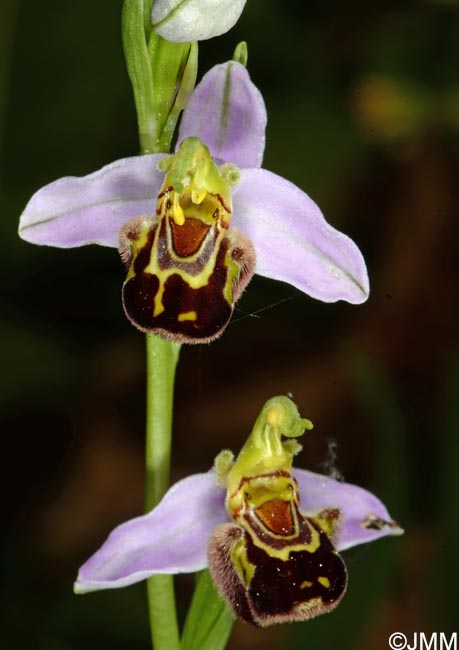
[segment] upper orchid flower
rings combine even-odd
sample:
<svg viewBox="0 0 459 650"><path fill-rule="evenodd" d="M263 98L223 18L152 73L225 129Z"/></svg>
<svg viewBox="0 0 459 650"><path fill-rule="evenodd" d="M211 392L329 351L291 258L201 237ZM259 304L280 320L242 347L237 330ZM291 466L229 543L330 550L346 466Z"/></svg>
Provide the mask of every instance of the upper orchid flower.
<svg viewBox="0 0 459 650"><path fill-rule="evenodd" d="M242 13L246 0L155 0L152 12L152 21L154 30L167 40L175 42L184 42L208 39L223 34L233 27Z"/></svg>
<svg viewBox="0 0 459 650"><path fill-rule="evenodd" d="M266 110L261 94L252 83L244 66L232 61L212 68L195 89L182 119L176 155L152 154L119 160L83 178L66 177L42 188L32 197L21 216L19 232L26 241L65 248L92 243L115 247L121 246L121 254L129 269L123 292L123 301L127 315L139 329L158 333L164 337L187 342L207 342L218 336L228 324L236 300L254 272L270 278L286 281L315 298L328 302L343 300L353 303L362 303L368 297L368 276L362 255L352 240L327 224L319 208L305 193L285 179L261 168L265 140Z"/></svg>
<svg viewBox="0 0 459 650"><path fill-rule="evenodd" d="M313 425L307 420L301 419L294 404L287 397L275 397L265 404L251 434L235 462L230 451L223 451L216 459L214 472L190 476L173 486L158 505L149 513L118 526L102 546L81 568L75 586L76 593L126 586L155 574L169 574L198 571L208 566L218 590L236 615L253 624L262 626L280 622L306 619L333 609L345 593L348 572L338 551L388 535L398 535L403 532L391 518L383 504L373 495L358 487L303 470L292 470L292 458L301 448L295 438Z"/></svg>

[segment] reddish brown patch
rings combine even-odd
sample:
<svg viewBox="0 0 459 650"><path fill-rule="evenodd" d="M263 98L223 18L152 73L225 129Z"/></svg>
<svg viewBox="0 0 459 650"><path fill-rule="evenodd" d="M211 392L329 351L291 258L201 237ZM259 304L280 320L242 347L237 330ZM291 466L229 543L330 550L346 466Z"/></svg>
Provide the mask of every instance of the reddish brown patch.
<svg viewBox="0 0 459 650"><path fill-rule="evenodd" d="M262 523L270 530L276 534L281 535L291 535L294 533L293 520L290 502L279 499L273 499L256 508L255 512Z"/></svg>
<svg viewBox="0 0 459 650"><path fill-rule="evenodd" d="M152 229L151 239L138 254L134 264L135 275L127 280L123 286L123 305L127 316L138 329L148 332L152 331L167 339L190 343L204 343L215 339L225 328L232 314L233 306L227 302L224 296L224 290L227 280L227 269L225 262L228 249L228 239L222 240L208 284L196 289L192 288L178 273L171 274L164 283L164 292L162 297L163 311L155 317L154 306L155 297L160 289L161 282L158 276L145 271L150 256L154 229ZM179 315L192 311L196 312L196 320L179 321Z"/></svg>
<svg viewBox="0 0 459 650"><path fill-rule="evenodd" d="M171 229L174 251L181 257L187 257L196 253L199 249L210 227L198 219L190 218L186 218L184 225L178 225L171 219Z"/></svg>

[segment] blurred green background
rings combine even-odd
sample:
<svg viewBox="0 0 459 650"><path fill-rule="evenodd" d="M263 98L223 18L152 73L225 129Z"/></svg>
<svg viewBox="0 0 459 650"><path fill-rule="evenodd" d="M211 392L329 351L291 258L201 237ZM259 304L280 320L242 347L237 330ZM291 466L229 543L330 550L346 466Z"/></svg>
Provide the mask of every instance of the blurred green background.
<svg viewBox="0 0 459 650"><path fill-rule="evenodd" d="M330 222L357 240L368 262L373 294L364 306L321 304L282 284L256 278L238 305L233 322L217 344L183 349L177 377L173 480L207 468L223 446L238 450L265 399L291 391L303 414L315 422L297 462L314 471L340 470L345 479L377 492L406 531L404 538L388 539L344 553L350 573L349 593L336 612L304 624L281 626L261 631L236 623L229 647L233 650L287 647L292 650L384 650L391 632L459 632L457 589L459 577L459 457L458 252L459 12L457 2L305 2L301 0L249 0L240 22L228 34L200 45L200 76L213 64L229 59L238 40L249 41L249 72L265 97L269 118L264 166L296 182L319 203ZM138 153L135 114L121 48L120 25L121 0L2 0L0 7L0 183L2 262L0 337L2 368L0 383L4 536L1 551L2 596L1 646L7 650L149 649L144 584L117 591L76 597L71 589L78 567L116 524L143 511L144 340L123 317L120 298L123 269L114 250L93 247L68 251L34 247L17 239L18 216L34 190L60 176L86 174L113 160ZM178 577L181 618L194 585L191 576Z"/></svg>

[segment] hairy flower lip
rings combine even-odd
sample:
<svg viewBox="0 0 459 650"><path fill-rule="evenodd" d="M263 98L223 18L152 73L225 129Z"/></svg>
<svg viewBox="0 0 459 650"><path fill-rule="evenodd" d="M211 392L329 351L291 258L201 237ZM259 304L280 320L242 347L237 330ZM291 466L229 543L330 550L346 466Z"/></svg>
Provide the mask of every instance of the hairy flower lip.
<svg viewBox="0 0 459 650"><path fill-rule="evenodd" d="M157 573L175 573L199 571L207 566L207 542L213 530L220 524L229 521L225 506L225 489L216 485L214 471L192 475L173 485L158 505L147 514L128 521L115 528L101 547L81 568L75 586L75 592L79 593L127 586ZM343 524L335 547L340 551L390 535L400 535L403 531L391 518L386 508L378 498L362 488L305 470L294 469L300 492L301 509L305 514L328 507L339 507L343 514ZM370 519L377 522L376 527L367 527Z"/></svg>

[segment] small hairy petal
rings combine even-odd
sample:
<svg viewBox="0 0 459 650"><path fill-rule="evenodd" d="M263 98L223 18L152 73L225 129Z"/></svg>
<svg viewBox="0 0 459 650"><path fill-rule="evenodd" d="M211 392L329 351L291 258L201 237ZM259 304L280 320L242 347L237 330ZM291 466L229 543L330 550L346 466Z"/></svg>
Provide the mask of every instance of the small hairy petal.
<svg viewBox="0 0 459 650"><path fill-rule="evenodd" d="M152 154L118 160L89 175L82 177L64 177L40 189L32 196L20 218L19 233L24 240L36 244L53 246L63 248L71 248L93 243L118 248L119 232L124 223L135 217L155 212L155 202L164 174L157 170L157 164L164 154Z"/></svg>
<svg viewBox="0 0 459 650"><path fill-rule="evenodd" d="M300 493L300 508L306 514L329 507L338 507L341 511L343 518L342 528L338 535L336 547L340 551L362 543L370 542L388 535L399 535L404 532L391 518L385 506L376 496L360 487L350 484L341 482L325 476L304 470L295 469L294 474L298 482Z"/></svg>
<svg viewBox="0 0 459 650"><path fill-rule="evenodd" d="M369 284L365 262L358 248L351 239L328 224L319 208L302 190L283 178L263 169L241 169L240 181L233 194L233 212L232 225L245 232L254 244L257 254L257 264L256 273L266 277L287 282L313 297L327 303L342 300L356 304L363 302L368 298Z"/></svg>
<svg viewBox="0 0 459 650"><path fill-rule="evenodd" d="M236 164L241 167L259 167L262 162L265 143L265 132L267 120L266 109L262 95L252 82L245 67L237 62L231 61L212 68L203 78L194 91L183 115L178 138L178 144L188 136L198 136L208 147L213 157Z"/></svg>
<svg viewBox="0 0 459 650"><path fill-rule="evenodd" d="M123 587L145 579L156 573L169 574L199 571L207 566L207 544L212 531L220 524L228 520L224 504L225 490L216 485L214 472L190 476L175 484L166 494L160 503L146 515L128 521L115 528L101 547L81 568L75 586L75 592L82 593L103 589Z"/></svg>
<svg viewBox="0 0 459 650"><path fill-rule="evenodd" d="M152 12L152 21L155 31L167 40L174 42L184 42L208 39L223 34L233 27L242 13L246 0L155 0Z"/></svg>

